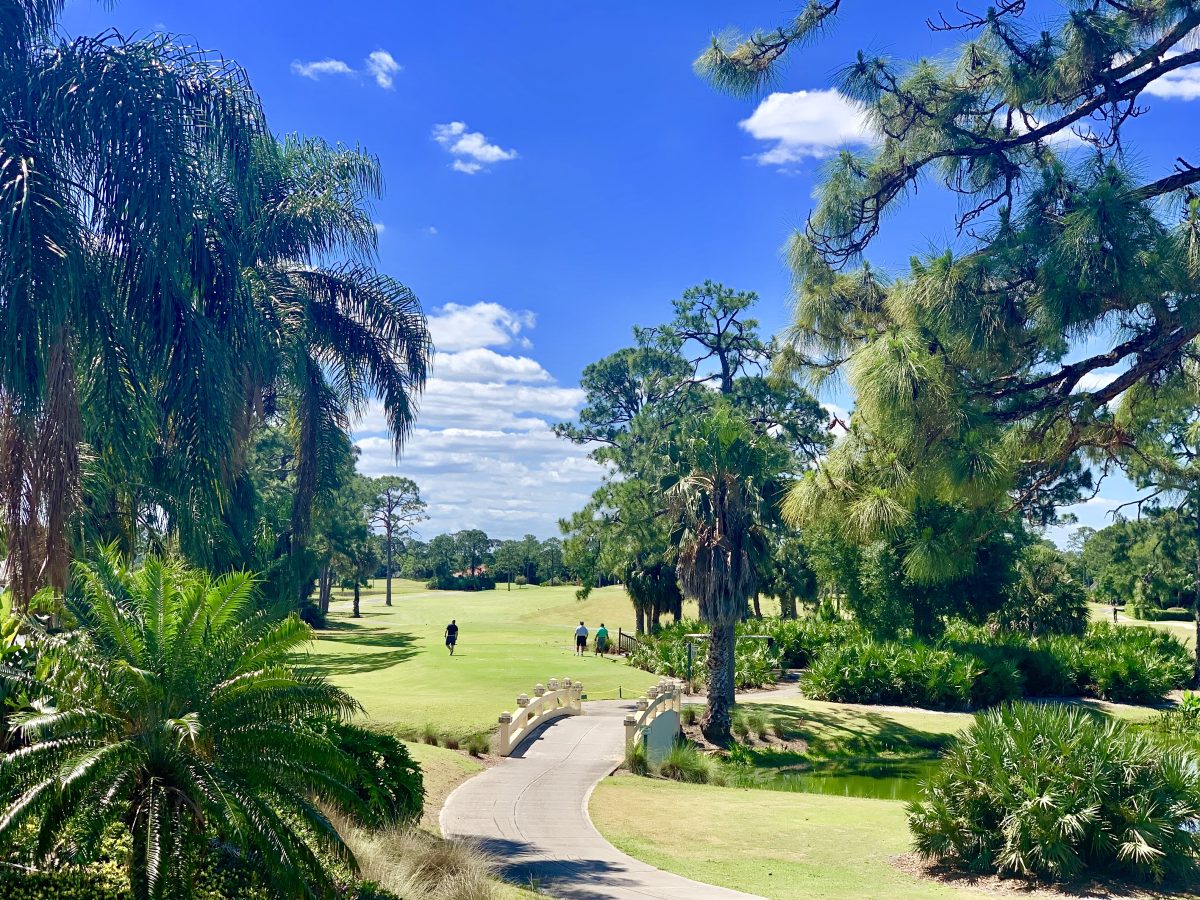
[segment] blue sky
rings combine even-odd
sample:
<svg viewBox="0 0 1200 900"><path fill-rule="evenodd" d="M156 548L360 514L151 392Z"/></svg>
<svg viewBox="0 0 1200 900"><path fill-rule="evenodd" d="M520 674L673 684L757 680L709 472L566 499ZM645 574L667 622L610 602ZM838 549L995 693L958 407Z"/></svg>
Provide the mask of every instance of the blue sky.
<svg viewBox="0 0 1200 900"><path fill-rule="evenodd" d="M758 316L768 332L786 322L788 276L778 251L807 213L823 155L864 138L853 109L829 90L837 70L860 48L901 58L939 53L948 43L921 24L936 4L897 16L908 4L851 0L828 39L796 55L779 79L775 95L748 102L718 94L694 76L690 64L714 32L786 22L801 2L579 0L431 3L361 1L333 6L307 1L171 3L123 0L111 8L91 0L70 0L63 28L73 36L116 28L124 34L164 31L182 35L243 65L262 96L272 128L362 146L381 157L387 192L376 208L382 269L413 287L430 314L439 353L418 429L400 461L394 461L372 415L356 431L369 474L397 471L418 480L431 506L424 534L479 526L494 536L553 535L557 518L580 506L600 477L580 451L553 439L547 424L572 415L581 401L577 380L584 365L630 342L630 326L665 321L673 297L706 277L761 294ZM1136 122L1138 158L1150 173L1166 171L1174 156L1195 146L1200 74L1185 74L1167 97L1149 97L1154 113ZM910 254L954 241L951 200L928 190L890 223L870 254L875 265L899 271ZM1082 522L1100 526L1108 509L1133 491L1115 479L1079 514ZM848 406L846 396L820 399Z"/></svg>

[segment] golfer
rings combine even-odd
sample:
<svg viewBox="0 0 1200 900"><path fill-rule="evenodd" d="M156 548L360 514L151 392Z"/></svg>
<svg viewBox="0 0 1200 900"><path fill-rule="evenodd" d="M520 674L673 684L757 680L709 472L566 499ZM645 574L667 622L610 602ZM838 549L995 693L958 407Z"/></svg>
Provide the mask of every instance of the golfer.
<svg viewBox="0 0 1200 900"><path fill-rule="evenodd" d="M589 631L582 620L575 632L576 642L575 650L577 655L582 655L586 650Z"/></svg>
<svg viewBox="0 0 1200 900"><path fill-rule="evenodd" d="M445 643L452 657L454 654L459 629L456 623L456 620L452 620L445 630Z"/></svg>
<svg viewBox="0 0 1200 900"><path fill-rule="evenodd" d="M605 654L607 650L609 634L603 622L596 631L595 640L595 650L596 654Z"/></svg>

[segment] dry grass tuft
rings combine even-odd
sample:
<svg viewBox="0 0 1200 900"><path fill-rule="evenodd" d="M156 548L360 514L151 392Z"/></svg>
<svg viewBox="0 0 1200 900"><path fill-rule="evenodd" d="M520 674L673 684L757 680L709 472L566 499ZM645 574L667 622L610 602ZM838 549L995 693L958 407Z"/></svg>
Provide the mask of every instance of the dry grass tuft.
<svg viewBox="0 0 1200 900"><path fill-rule="evenodd" d="M468 844L445 840L416 828L405 827L374 830L364 829L341 817L333 816L332 820L359 863L361 877L407 900L502 900L502 884L497 880L498 862L488 854Z"/></svg>

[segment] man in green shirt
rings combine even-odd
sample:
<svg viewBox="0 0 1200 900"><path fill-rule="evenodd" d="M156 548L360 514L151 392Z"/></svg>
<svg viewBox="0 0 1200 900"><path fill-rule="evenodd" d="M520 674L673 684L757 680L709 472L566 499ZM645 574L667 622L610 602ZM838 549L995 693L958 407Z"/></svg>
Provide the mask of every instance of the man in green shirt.
<svg viewBox="0 0 1200 900"><path fill-rule="evenodd" d="M606 653L607 649L609 635L605 626L602 622L595 634L595 650L596 654L601 654Z"/></svg>

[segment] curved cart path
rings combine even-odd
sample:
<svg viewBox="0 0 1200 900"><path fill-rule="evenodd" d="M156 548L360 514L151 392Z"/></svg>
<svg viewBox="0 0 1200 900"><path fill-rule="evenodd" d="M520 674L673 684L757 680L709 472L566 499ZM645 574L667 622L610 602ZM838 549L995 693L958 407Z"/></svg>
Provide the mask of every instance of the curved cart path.
<svg viewBox="0 0 1200 900"><path fill-rule="evenodd" d="M594 701L585 704L585 715L562 717L538 729L515 754L461 785L448 797L439 817L444 836L473 840L501 859L507 878L522 884L533 884L552 896L572 900L669 898L673 900L755 900L751 895L692 881L655 868L622 853L606 841L593 826L586 810L592 789L619 765L624 755L624 715L635 708L632 701Z"/></svg>

